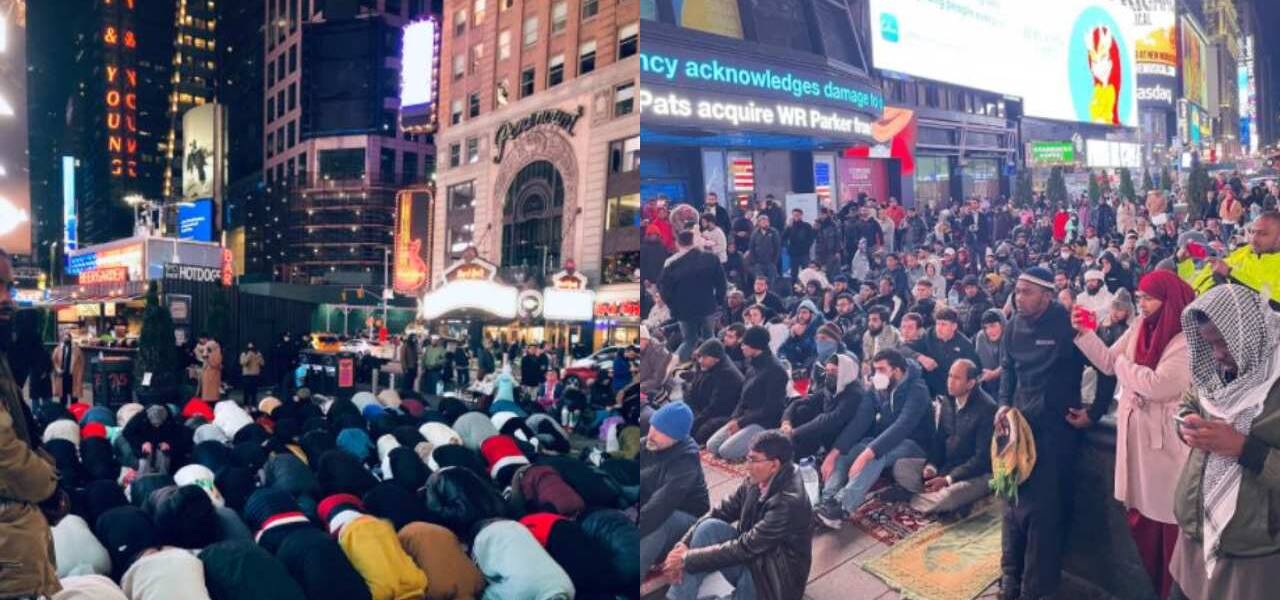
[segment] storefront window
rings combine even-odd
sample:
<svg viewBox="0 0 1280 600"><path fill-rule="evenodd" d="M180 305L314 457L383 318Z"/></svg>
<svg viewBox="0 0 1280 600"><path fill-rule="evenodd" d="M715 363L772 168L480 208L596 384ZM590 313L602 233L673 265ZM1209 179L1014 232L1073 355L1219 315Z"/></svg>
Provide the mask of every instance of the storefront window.
<svg viewBox="0 0 1280 600"><path fill-rule="evenodd" d="M807 11L804 3L797 0L749 0L748 5L753 20L756 40L763 44L783 47L808 52L814 52L811 33L806 19Z"/></svg>
<svg viewBox="0 0 1280 600"><path fill-rule="evenodd" d="M918 203L929 202L948 202L950 195L950 177L947 157L917 156L916 160L914 177L915 189L915 198Z"/></svg>
<svg viewBox="0 0 1280 600"><path fill-rule="evenodd" d="M321 177L334 180L349 180L362 179L365 173L365 157L363 148L355 149L327 150L319 151L319 167Z"/></svg>
<svg viewBox="0 0 1280 600"><path fill-rule="evenodd" d="M975 197L989 199L995 199L999 194L999 161L994 159L969 159L963 170L962 189L966 198Z"/></svg>

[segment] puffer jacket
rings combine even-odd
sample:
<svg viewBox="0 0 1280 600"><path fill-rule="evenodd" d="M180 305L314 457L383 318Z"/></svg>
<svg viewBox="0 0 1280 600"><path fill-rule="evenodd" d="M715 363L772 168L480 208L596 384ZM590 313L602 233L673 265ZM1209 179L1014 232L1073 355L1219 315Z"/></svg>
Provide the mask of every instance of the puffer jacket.
<svg viewBox="0 0 1280 600"><path fill-rule="evenodd" d="M4 356L0 354L0 597L53 595L61 589L54 567L55 557L51 529L43 514L36 504L50 497L56 490L57 478L53 463L32 450L21 405L22 399Z"/></svg>
<svg viewBox="0 0 1280 600"><path fill-rule="evenodd" d="M702 519L715 518L728 523L735 523L740 534L736 539L714 546L690 549L685 556L685 570L695 573L714 571L733 565L748 564L754 583L757 597L761 600L799 600L803 598L811 563L811 507L798 474L790 463L783 465L762 495L759 485L748 480ZM689 544L696 525L685 536L683 543Z"/></svg>
<svg viewBox="0 0 1280 600"><path fill-rule="evenodd" d="M870 439L868 446L876 456L883 456L907 439L913 440L923 449L929 447L933 433L933 419L929 418L931 403L928 387L921 375L921 366L914 360L908 360L907 375L892 390L870 394L859 405L854 418L849 421L834 442L834 447L842 453L848 453L860 441Z"/></svg>
<svg viewBox="0 0 1280 600"><path fill-rule="evenodd" d="M365 580L369 587L374 600L412 600L424 598L428 582L426 575L405 552L400 543L397 533L388 521L367 515L361 515L343 526L338 535L338 542L352 564Z"/></svg>

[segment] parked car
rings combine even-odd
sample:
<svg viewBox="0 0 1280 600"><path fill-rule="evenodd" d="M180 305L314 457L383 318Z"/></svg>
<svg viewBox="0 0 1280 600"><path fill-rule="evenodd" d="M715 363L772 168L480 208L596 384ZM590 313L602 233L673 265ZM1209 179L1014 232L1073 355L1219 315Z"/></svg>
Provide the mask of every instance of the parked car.
<svg viewBox="0 0 1280 600"><path fill-rule="evenodd" d="M614 359L625 348L622 346L610 346L601 349L587 357L573 361L562 371L562 380L567 384L572 383L581 389L591 384L595 380L597 369L602 368L611 373Z"/></svg>

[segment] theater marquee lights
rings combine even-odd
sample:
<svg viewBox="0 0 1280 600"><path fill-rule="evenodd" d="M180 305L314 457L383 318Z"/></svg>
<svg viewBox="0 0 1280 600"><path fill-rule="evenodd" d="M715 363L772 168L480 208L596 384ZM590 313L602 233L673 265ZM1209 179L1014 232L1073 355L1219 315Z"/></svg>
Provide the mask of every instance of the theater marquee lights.
<svg viewBox="0 0 1280 600"><path fill-rule="evenodd" d="M136 35L132 28L135 0L105 0L105 5L115 9L105 11L102 38L106 63L103 73L105 92L107 142L111 177L136 179L138 173L138 133L137 122L138 104L137 100L138 78L135 62L137 43Z"/></svg>

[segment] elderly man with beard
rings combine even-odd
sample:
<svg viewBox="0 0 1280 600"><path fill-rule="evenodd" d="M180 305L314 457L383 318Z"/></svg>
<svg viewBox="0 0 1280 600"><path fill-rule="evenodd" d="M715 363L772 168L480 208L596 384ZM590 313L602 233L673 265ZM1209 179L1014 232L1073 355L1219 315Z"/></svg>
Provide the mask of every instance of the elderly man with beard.
<svg viewBox="0 0 1280 600"><path fill-rule="evenodd" d="M62 495L57 486L58 477L52 460L35 452L39 438L8 363L8 355L16 306L12 295L15 285L12 263L8 255L0 249L0 598L33 598L51 596L62 590L55 571L53 547L49 521L38 504Z"/></svg>
<svg viewBox="0 0 1280 600"><path fill-rule="evenodd" d="M673 402L665 405L652 415L644 447L639 456L641 479L639 503L639 525L641 537L641 567L646 572L671 550L694 522L709 510L710 504L708 488L701 465L698 446L690 435L694 415L684 402Z"/></svg>
<svg viewBox="0 0 1280 600"><path fill-rule="evenodd" d="M1001 599L1040 598L1054 594L1061 580L1061 564L1069 507L1075 451L1079 435L1067 422L1068 409L1080 408L1081 378L1085 359L1074 344L1075 333L1067 310L1054 301L1055 290L1050 271L1042 267L1031 267L1021 274L1013 292L1016 312L1006 328L1002 352L1002 376L995 425L996 435L1009 436L1009 424L1004 414L1011 408L1017 408L1031 428L1036 454L1035 468L1017 490L1017 503L1006 502L1004 509Z"/></svg>
<svg viewBox="0 0 1280 600"><path fill-rule="evenodd" d="M1229 284L1212 289L1191 303L1182 314L1181 323L1190 353L1191 387L1184 396L1177 433L1191 449L1174 493L1174 514L1180 531L1170 564L1170 572L1184 596L1196 600L1208 599L1257 600L1275 597L1274 577L1280 565L1280 537L1274 525L1280 517L1280 507L1273 500L1280 482L1275 463L1280 441L1280 318L1268 308L1266 299L1244 286Z"/></svg>
<svg viewBox="0 0 1280 600"><path fill-rule="evenodd" d="M1098 270L1090 270L1085 273L1085 290L1077 295L1075 299L1075 304L1087 309L1095 314L1099 323L1104 322L1109 314L1111 305L1115 295L1105 287L1104 274Z"/></svg>

